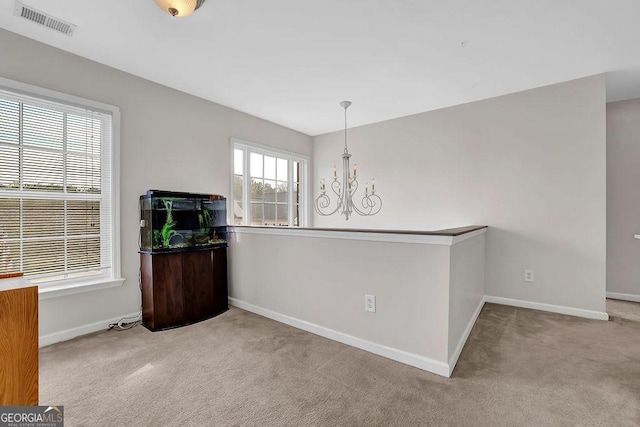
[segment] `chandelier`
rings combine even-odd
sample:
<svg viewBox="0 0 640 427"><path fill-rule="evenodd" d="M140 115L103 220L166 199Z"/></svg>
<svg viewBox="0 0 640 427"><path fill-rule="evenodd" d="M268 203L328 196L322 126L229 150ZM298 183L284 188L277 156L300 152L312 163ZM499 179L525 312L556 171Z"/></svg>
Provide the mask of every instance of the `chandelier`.
<svg viewBox="0 0 640 427"><path fill-rule="evenodd" d="M375 192L375 178L371 182L371 190L366 182L365 189L359 206L354 201L354 197L357 201L359 197L355 195L358 189L357 163L353 167L353 175L350 166L350 159L351 155L348 151L347 144L347 109L352 103L349 101L343 101L339 104L344 108L345 123L344 138L344 150L342 156L343 162L342 181L339 181L336 166L333 167L333 180L330 184L330 188L337 198L334 205L326 191L326 183L324 177L320 182L320 188L321 194L315 199L314 206L317 213L322 216L328 216L338 213L345 216L346 221L354 212L362 216L371 216L376 214L381 210L382 204L382 200Z"/></svg>

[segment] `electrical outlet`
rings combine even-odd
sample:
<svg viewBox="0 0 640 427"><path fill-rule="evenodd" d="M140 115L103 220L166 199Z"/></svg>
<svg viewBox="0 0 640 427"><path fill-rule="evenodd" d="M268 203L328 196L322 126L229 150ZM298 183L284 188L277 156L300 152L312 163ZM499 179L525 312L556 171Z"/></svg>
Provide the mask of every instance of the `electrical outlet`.
<svg viewBox="0 0 640 427"><path fill-rule="evenodd" d="M365 311L372 312L376 312L376 297L373 295L365 295Z"/></svg>
<svg viewBox="0 0 640 427"><path fill-rule="evenodd" d="M524 281L527 282L534 282L534 271L532 270L525 269L524 272Z"/></svg>

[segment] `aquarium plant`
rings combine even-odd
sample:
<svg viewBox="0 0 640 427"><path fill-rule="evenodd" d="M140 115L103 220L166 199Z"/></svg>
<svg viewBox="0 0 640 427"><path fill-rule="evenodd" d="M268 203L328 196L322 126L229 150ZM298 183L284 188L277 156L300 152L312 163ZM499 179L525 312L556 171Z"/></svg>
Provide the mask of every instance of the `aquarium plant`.
<svg viewBox="0 0 640 427"><path fill-rule="evenodd" d="M202 209L198 211L199 228L200 226L199 232L202 234L208 234L209 229L211 220L211 216L208 210L209 209Z"/></svg>
<svg viewBox="0 0 640 427"><path fill-rule="evenodd" d="M176 224L172 216L172 200L170 199L163 200L167 214L165 223L160 231L162 240L162 245L169 248L171 238L175 236L180 236L180 234L174 230Z"/></svg>

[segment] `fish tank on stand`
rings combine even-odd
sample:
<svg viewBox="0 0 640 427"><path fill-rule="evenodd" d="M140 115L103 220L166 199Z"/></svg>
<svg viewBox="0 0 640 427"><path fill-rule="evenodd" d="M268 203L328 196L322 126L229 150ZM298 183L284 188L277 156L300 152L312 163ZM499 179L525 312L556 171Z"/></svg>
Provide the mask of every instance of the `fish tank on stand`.
<svg viewBox="0 0 640 427"><path fill-rule="evenodd" d="M227 272L227 230L226 197L216 195L156 190L149 190L139 198L140 214L140 271L143 306L143 325L153 331L183 326L213 317L228 309Z"/></svg>

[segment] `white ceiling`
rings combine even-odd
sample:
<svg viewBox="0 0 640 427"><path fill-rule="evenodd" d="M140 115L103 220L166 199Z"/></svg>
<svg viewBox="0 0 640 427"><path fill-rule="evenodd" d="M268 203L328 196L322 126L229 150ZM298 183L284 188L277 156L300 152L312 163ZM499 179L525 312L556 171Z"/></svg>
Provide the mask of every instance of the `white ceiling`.
<svg viewBox="0 0 640 427"><path fill-rule="evenodd" d="M347 99L354 102L348 113L350 127L478 100L600 73L608 72L609 101L640 97L640 0L208 0L192 16L181 19L165 15L152 0L23 0L24 4L79 26L71 38L12 15L15 0L0 0L0 27L133 74L312 135L338 130L343 126L340 101Z"/></svg>

